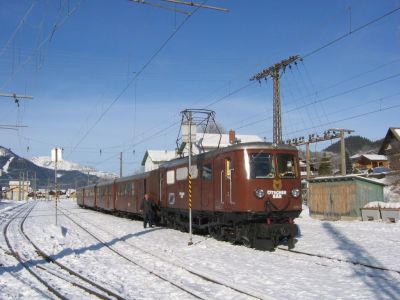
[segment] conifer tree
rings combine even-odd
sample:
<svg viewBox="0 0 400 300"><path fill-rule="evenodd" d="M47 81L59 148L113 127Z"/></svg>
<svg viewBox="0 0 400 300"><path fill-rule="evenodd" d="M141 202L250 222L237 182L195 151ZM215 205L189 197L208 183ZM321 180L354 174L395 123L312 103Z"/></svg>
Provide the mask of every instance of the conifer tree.
<svg viewBox="0 0 400 300"><path fill-rule="evenodd" d="M326 152L323 152L323 155L321 159L319 164L318 173L320 176L324 176L331 175L332 173L332 167L330 157L327 156Z"/></svg>

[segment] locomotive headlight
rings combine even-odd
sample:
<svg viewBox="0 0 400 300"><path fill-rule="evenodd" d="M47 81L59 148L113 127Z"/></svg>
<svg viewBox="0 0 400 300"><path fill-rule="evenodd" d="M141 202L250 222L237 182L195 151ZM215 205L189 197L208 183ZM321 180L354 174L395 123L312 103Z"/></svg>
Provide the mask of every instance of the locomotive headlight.
<svg viewBox="0 0 400 300"><path fill-rule="evenodd" d="M298 198L300 195L300 190L297 188L293 188L295 189L292 189L291 193L293 197Z"/></svg>
<svg viewBox="0 0 400 300"><path fill-rule="evenodd" d="M265 194L265 191L263 189L257 188L255 191L255 193L256 197L260 199L264 198Z"/></svg>

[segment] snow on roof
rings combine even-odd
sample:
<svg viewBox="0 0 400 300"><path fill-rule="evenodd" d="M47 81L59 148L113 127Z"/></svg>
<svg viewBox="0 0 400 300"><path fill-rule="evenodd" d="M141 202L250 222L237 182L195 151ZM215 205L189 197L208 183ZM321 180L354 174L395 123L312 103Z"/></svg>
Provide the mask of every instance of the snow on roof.
<svg viewBox="0 0 400 300"><path fill-rule="evenodd" d="M370 202L365 205L364 208L374 208L391 209L400 209L400 203L398 202L391 202L373 201L375 202Z"/></svg>
<svg viewBox="0 0 400 300"><path fill-rule="evenodd" d="M371 154L363 154L365 155L361 155L371 161L380 161L384 160L387 161L387 157L385 155Z"/></svg>
<svg viewBox="0 0 400 300"><path fill-rule="evenodd" d="M338 181L355 180L359 180L384 186L386 185L386 184L379 180L372 178L368 178L361 176L352 174L348 174L348 175L341 176L343 175L337 176L322 176L313 178L309 180L310 183L319 182L333 182Z"/></svg>
<svg viewBox="0 0 400 300"><path fill-rule="evenodd" d="M142 166L147 159L148 156L154 162L163 162L168 161L172 159L176 158L176 152L173 150L147 150L143 160L142 162Z"/></svg>
<svg viewBox="0 0 400 300"><path fill-rule="evenodd" d="M207 134L200 133L196 133L196 140L198 144L201 144L205 148L216 148L218 147L218 143L221 137L220 146L221 147L226 147L230 145L229 140L229 134L215 134L205 133ZM263 139L256 135L238 135L238 134L234 137L241 143L257 142L261 142L264 140Z"/></svg>
<svg viewBox="0 0 400 300"><path fill-rule="evenodd" d="M396 135L400 137L400 128L393 128L393 131L396 133L394 134L398 134Z"/></svg>

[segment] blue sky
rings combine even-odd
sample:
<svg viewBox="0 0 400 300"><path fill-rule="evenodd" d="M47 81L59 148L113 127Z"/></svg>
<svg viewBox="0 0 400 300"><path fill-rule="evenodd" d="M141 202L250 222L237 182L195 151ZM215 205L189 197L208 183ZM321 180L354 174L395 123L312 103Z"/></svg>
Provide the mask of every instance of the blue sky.
<svg viewBox="0 0 400 300"><path fill-rule="evenodd" d="M0 92L33 95L33 100L22 101L19 108L9 99L0 97L0 124L19 124L29 126L18 131L0 130L0 144L27 158L48 155L53 146L64 147L64 159L118 173L119 153L123 151L125 175L139 168L145 149L173 149L179 131L180 111L186 108L207 108L216 111L216 120L227 130L234 129L240 134L256 134L272 141L272 81L250 84L249 78L263 69L292 55L305 56L304 61L285 72L281 79L281 88L283 139L288 139L339 127L355 130L355 134L375 140L385 137L388 127L399 127L400 99L400 10L311 55L314 50L399 7L399 1L271 1L267 0L239 1L209 0L205 4L229 8L229 14L200 8L189 18L185 15L124 0L111 0L88 1L0 0ZM175 6L192 12L191 7ZM330 141L316 146L327 147Z"/></svg>

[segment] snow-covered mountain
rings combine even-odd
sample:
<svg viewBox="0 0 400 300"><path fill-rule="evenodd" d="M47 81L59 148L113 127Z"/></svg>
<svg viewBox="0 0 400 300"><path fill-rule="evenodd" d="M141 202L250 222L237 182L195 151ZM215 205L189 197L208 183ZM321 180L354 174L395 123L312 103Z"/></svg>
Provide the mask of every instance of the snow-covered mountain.
<svg viewBox="0 0 400 300"><path fill-rule="evenodd" d="M0 187L4 187L8 186L9 181L25 179L35 181L36 188L47 188L54 184L54 164L50 157L36 157L31 160L21 157L11 151L10 149L0 146ZM93 168L79 165L79 164L67 161L60 160L57 165L58 173L58 183L60 187L67 189L94 183L98 181L117 177L115 174L99 171Z"/></svg>
<svg viewBox="0 0 400 300"><path fill-rule="evenodd" d="M83 166L77 163L71 162L66 160L62 160L57 162L57 169L59 170L70 171L78 171L84 173L89 173L90 175L94 175L99 177L102 178L114 178L118 177L114 174L103 171L99 171L91 167L87 166ZM42 156L38 157L33 157L31 160L35 165L46 168L54 170L55 164L54 160L53 162L51 158L52 157L45 156Z"/></svg>

